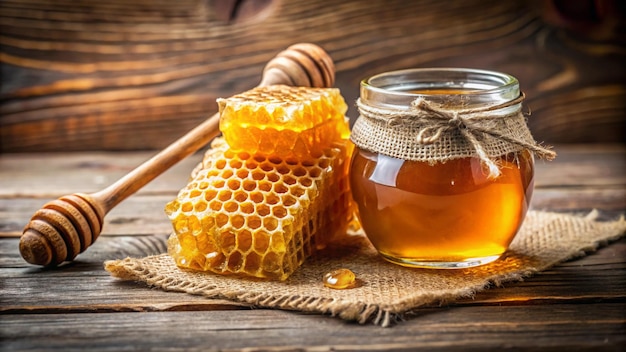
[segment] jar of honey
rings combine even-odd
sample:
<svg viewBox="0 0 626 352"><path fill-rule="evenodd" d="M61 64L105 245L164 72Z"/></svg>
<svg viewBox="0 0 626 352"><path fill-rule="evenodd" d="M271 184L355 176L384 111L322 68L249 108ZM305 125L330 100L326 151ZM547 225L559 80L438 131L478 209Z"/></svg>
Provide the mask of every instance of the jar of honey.
<svg viewBox="0 0 626 352"><path fill-rule="evenodd" d="M521 111L522 95L517 78L503 73L469 69L434 68L405 70L384 73L362 80L358 105L360 114L352 130L351 139L355 145L350 172L350 181L353 197L358 206L359 220L369 240L384 258L394 263L411 267L442 268L465 268L492 262L505 252L524 220L533 191L534 155L551 159L556 154L534 142Z"/></svg>

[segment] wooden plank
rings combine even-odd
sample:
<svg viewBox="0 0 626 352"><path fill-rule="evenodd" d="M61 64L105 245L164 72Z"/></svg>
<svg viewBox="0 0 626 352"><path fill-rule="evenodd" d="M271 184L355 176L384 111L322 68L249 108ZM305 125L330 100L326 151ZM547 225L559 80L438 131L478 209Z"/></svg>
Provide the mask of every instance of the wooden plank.
<svg viewBox="0 0 626 352"><path fill-rule="evenodd" d="M255 309L223 300L211 300L196 296L151 289L141 284L118 281L105 272L102 265L103 260L162 253L170 224L162 212L163 204L175 195L177 189L168 183L186 176L190 170L181 168L174 172L153 191L146 191L130 198L109 214L105 227L107 235L102 237L73 263L57 269L42 269L25 263L17 252L18 237L5 237L19 233L19 223L29 218L56 186L46 185L31 191L26 184L20 185L31 194L17 194L18 182L37 182L46 173L29 174L27 165L11 155L6 159L1 155L0 166L13 165L13 171L7 172L0 168L1 191L10 190L0 196L0 350L17 350L163 350L181 348L188 350L368 350L427 351L515 349L549 350L554 349L592 350L621 350L626 340L626 238L583 258L564 263L520 282L508 283L446 305L425 307L411 312L404 321L390 329L359 325L324 316L274 310ZM533 202L535 208L585 211L597 206L605 218L623 214L625 201L623 159L625 147L619 146L567 146L556 163L538 165L537 178L547 182L538 185ZM101 172L127 172L115 168L129 161L105 152L106 167L87 172L96 176ZM70 188L78 179L64 176L60 166L56 174L62 187ZM67 168L91 159L86 154L67 162ZM48 156L36 156L40 163L50 162ZM64 161L67 154L50 155ZM595 172L604 175L599 180L591 177ZM552 171L554 165L563 167Z"/></svg>
<svg viewBox="0 0 626 352"><path fill-rule="evenodd" d="M65 194L97 191L118 179L153 154L135 151L134 153L106 153L10 154L0 155L0 236L18 236L34 212L48 201ZM626 210L626 147L618 145L564 145L559 147L559 158L550 163L538 162L536 170L536 187L532 203L533 208L569 211L583 211L596 208L617 212ZM186 184L189 174L201 157L197 154L184 160L160 176L135 195L130 197L115 208L105 217L104 235L145 234L164 234L171 230L170 224L163 210L165 204L175 198L176 192Z"/></svg>
<svg viewBox="0 0 626 352"><path fill-rule="evenodd" d="M105 223L101 236L120 235L144 235L155 234L162 235L172 232L171 224L164 210L165 205L176 197L173 192L171 195L157 195L141 194L132 196L112 210L104 219ZM602 209L601 214L607 218L613 218L626 210L626 187L615 187L595 188L537 188L534 193L531 204L531 209L582 213L586 213L594 209ZM29 198L0 198L0 237L19 237L24 227L33 215L49 199Z"/></svg>
<svg viewBox="0 0 626 352"><path fill-rule="evenodd" d="M17 252L17 239L0 239L0 265L3 283L0 292L4 300L0 313L65 311L69 312L122 311L188 310L190 306L197 310L207 310L224 309L224 305L243 306L222 301L207 300L191 295L151 290L141 284L121 282L111 277L103 268L103 261L111 259L121 259L129 256L138 257L165 252L165 236L122 236L102 238L73 263L57 269L42 269L25 263ZM626 278L623 274L626 269L626 239L621 240L586 257L562 264L521 282L511 283L479 293L475 297L450 303L453 305L503 305L550 304L569 302L589 303L594 302L624 302L626 298ZM29 294L24 296L24 290L28 290Z"/></svg>
<svg viewBox="0 0 626 352"><path fill-rule="evenodd" d="M118 351L183 349L189 351L221 350L274 351L297 350L382 351L465 351L507 349L542 350L560 349L618 351L626 340L623 304L604 304L582 305L563 304L551 306L458 307L435 309L424 309L416 313L414 318L387 329L374 326L362 326L324 317L277 311L261 310L195 312L131 312L111 313L3 315L0 321L0 342L5 349L25 351L61 349L65 351L90 350L114 350Z"/></svg>
<svg viewBox="0 0 626 352"><path fill-rule="evenodd" d="M105 218L103 230L100 236L121 235L166 234L172 232L172 226L164 210L165 204L175 198L175 194L167 196L155 195L136 195L130 197L112 210ZM46 203L49 199L27 198L14 198L8 199L0 198L0 236L20 236L24 227L29 221L33 214Z"/></svg>
<svg viewBox="0 0 626 352"><path fill-rule="evenodd" d="M160 149L216 111L215 99L251 88L259 82L263 66L272 56L295 42L317 42L328 50L337 64L337 83L352 108L358 94L359 83L362 78L385 71L415 67L471 67L504 71L518 77L533 113L528 122L538 140L552 142L622 141L624 137L624 48L621 23L622 10L611 2L581 10L559 3L558 9L552 2L480 0L454 2L387 0L333 2L329 0L264 1L250 12L244 9L259 1L217 1L184 0L175 2L140 0L120 5L118 1L0 1L0 61L4 84L0 93L0 148L1 152L56 150L72 151L99 150ZM348 115L354 120L357 109L351 108Z"/></svg>
<svg viewBox="0 0 626 352"><path fill-rule="evenodd" d="M89 153L0 154L0 198L29 197L44 198L48 199L76 192L90 193L102 189L120 178L152 156L153 152L107 153ZM626 146L614 144L588 145L563 145L555 146L558 156L553 162L536 161L536 188L552 187L595 186L619 186L626 185ZM195 154L182 161L158 177L137 194L174 194L186 184L191 171L202 158L201 154Z"/></svg>
<svg viewBox="0 0 626 352"><path fill-rule="evenodd" d="M626 186L626 146L617 144L608 145L579 144L575 145L564 144L553 147L559 156L552 162L536 161L536 187L562 187L585 186Z"/></svg>
<svg viewBox="0 0 626 352"><path fill-rule="evenodd" d="M0 154L0 197L4 198L27 197L42 198L47 200L78 192L89 193L98 191L110 185L153 156L154 152L102 153L93 153ZM192 170L202 160L202 155L197 153L183 160L162 174L137 193L140 194L174 194L185 185Z"/></svg>
<svg viewBox="0 0 626 352"><path fill-rule="evenodd" d="M624 213L626 210L626 187L622 186L616 186L612 187L586 187L564 188L539 188L535 189L531 202L531 208L537 210L561 211L566 212L584 212L585 210L600 209L605 213Z"/></svg>

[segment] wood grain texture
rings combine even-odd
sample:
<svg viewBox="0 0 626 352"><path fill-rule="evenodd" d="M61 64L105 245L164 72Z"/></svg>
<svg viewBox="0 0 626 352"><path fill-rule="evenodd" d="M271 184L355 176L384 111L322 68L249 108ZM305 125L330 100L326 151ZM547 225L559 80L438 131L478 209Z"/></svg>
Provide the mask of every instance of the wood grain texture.
<svg viewBox="0 0 626 352"><path fill-rule="evenodd" d="M374 326L362 326L322 316L272 310L255 309L223 300L206 299L197 296L148 289L144 286L112 279L102 268L101 261L106 259L148 255L164 250L157 245L165 237L143 236L139 237L108 237L95 244L88 257L62 269L50 270L34 268L23 263L11 246L17 244L17 239L0 241L3 304L0 310L0 345L9 350L31 350L57 348L69 351L85 348L127 350L168 349L207 350L206 341L210 339L212 348L223 350L246 348L253 350L375 350L396 351L419 350L463 350L509 348L541 350L555 348L618 350L625 340L626 277L622 274L626 268L626 241L621 241L584 258L562 264L519 283L508 283L503 287L486 290L473 297L442 306L431 306L413 310L403 322L387 330ZM150 338L137 338L139 331L149 332Z"/></svg>
<svg viewBox="0 0 626 352"><path fill-rule="evenodd" d="M15 351L61 350L66 351L102 350L111 351L177 350L264 351L474 351L496 350L571 351L622 351L626 340L626 246L624 238L582 258L566 262L519 282L512 282L480 292L473 297L441 305L432 305L412 311L403 322L387 329L371 325L360 325L322 315L255 308L222 300L152 289L141 284L114 279L103 269L103 261L131 256L139 257L165 252L169 226L162 207L184 184L199 155L170 170L110 213L103 236L74 262L57 269L46 269L26 264L19 255L17 234L33 212L48 200L75 188L100 187L93 180L99 176L114 179L145 159L150 153L99 153L0 154L0 350ZM625 148L619 145L556 145L560 156L554 162L537 164L537 187L533 204L549 210L564 210L584 213L596 207L604 219L613 219L626 211Z"/></svg>
<svg viewBox="0 0 626 352"><path fill-rule="evenodd" d="M84 255L65 267L56 269L41 269L25 263L16 252L17 239L3 239L0 243L0 266L5 281L2 290L4 303L0 309L0 314L24 312L37 313L56 312L156 310L181 311L190 306L203 310L223 309L225 304L243 308L247 305L217 300L208 300L204 302L196 296L159 290L146 290L146 286L115 280L103 268L102 261L132 257L141 257L166 252L165 236L108 236L101 239ZM521 282L507 283L503 286L478 293L473 297L446 304L452 306L493 305L518 305L576 303L585 304L597 301L626 303L626 277L622 274L626 268L626 240L622 240L586 257L565 263L535 275ZM32 292L28 295L22 294L25 287ZM216 301L220 306L214 308Z"/></svg>
<svg viewBox="0 0 626 352"><path fill-rule="evenodd" d="M0 177L2 177L1 198L55 198L67 193L80 192L88 193L96 191L115 181L152 156L152 152L119 152L77 153L66 153L26 154L20 153L8 154L0 154ZM538 188L550 187L619 186L626 184L626 145L616 144L562 144L554 147L559 156L553 161L537 160L535 164L536 173L534 185ZM166 171L144 188L138 191L139 195L174 194L187 184L191 171L202 159L202 153L197 153Z"/></svg>
<svg viewBox="0 0 626 352"><path fill-rule="evenodd" d="M0 155L0 237L18 237L33 214L45 203L62 195L77 192L94 192L121 177L136 165L150 157L151 153L147 152L73 153L50 153L45 155L16 153ZM545 210L587 212L593 209L601 209L608 214L614 214L626 210L626 147L619 145L566 145L556 145L559 156L552 162L538 161L536 165L535 190L531 205L534 209ZM112 210L105 218L102 235L129 235L168 234L172 226L164 213L164 205L175 197L178 191L186 185L191 170L201 159L201 154L195 154L158 177L150 184Z"/></svg>
<svg viewBox="0 0 626 352"><path fill-rule="evenodd" d="M356 118L353 103L358 95L358 83L362 78L379 72L410 67L443 66L475 67L503 71L518 77L528 98L527 106L533 112L528 122L537 140L553 143L610 141L621 142L624 138L626 107L624 16L626 11L619 1L603 0L591 2L593 18L582 18L563 1L513 1L481 0L442 2L433 0L407 1L398 0L346 1L315 0L237 1L128 1L116 0L98 1L7 0L0 2L0 72L3 76L0 91L0 148L1 152L157 149L163 148L217 110L215 99L250 89L259 82L263 65L279 51L296 42L316 42L329 51L337 66L337 84L351 107L348 116Z"/></svg>
<svg viewBox="0 0 626 352"><path fill-rule="evenodd" d="M619 351L626 340L623 328L622 304L600 304L584 307L572 303L552 306L459 307L424 309L418 319L410 320L390 329L383 329L373 326L359 326L324 317L278 311L256 310L229 311L153 312L138 313L124 312L109 314L86 313L80 314L58 314L2 315L0 336L7 349L25 351L51 349L61 349L65 351L81 351L86 345L95 350L137 351L141 350L234 351L469 351L510 349L539 351L562 350L589 351ZM141 336L147 331L151 332L149 336ZM173 336L172 331L181 332Z"/></svg>

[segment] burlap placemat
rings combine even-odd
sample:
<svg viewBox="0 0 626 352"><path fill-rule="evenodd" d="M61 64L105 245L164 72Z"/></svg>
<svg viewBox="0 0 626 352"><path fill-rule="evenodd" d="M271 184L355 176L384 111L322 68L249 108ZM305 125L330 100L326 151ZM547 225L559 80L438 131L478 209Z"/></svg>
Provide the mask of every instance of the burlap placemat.
<svg viewBox="0 0 626 352"><path fill-rule="evenodd" d="M491 264L475 268L448 270L410 269L391 264L382 259L361 235L354 235L350 240L338 244L310 258L285 282L271 282L180 270L168 255L164 254L137 259L130 258L105 262L105 268L115 277L126 280L134 280L169 291L177 291L214 298L223 298L260 307L322 313L361 323L371 322L383 326L388 326L408 311L427 304L439 303L470 296L490 286L521 279L566 260L585 255L603 245L622 236L626 231L626 222L623 217L618 220L608 222L598 221L596 212L582 216L534 211L530 211L518 235L504 256ZM321 277L327 272L338 268L348 268L355 272L359 281L356 288L344 290L335 290L324 287Z"/></svg>

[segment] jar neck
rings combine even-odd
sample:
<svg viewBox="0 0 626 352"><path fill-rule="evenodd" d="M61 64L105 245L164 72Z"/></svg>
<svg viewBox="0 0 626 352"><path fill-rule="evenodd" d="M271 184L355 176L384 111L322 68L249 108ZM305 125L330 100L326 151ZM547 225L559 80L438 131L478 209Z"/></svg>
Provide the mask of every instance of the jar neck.
<svg viewBox="0 0 626 352"><path fill-rule="evenodd" d="M458 68L422 68L387 72L364 79L361 83L360 92L360 99L363 104L378 108L397 110L408 110L412 102L420 98L439 104L448 109L473 109L488 105L498 105L517 99L520 95L519 82L515 77L502 73L492 71ZM510 108L520 108L520 103Z"/></svg>

